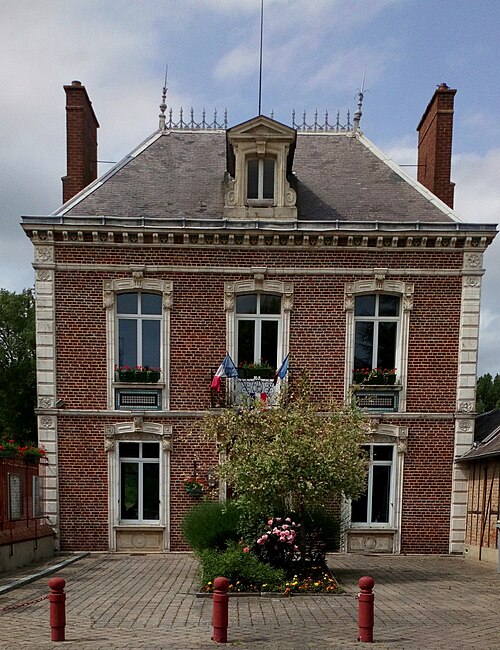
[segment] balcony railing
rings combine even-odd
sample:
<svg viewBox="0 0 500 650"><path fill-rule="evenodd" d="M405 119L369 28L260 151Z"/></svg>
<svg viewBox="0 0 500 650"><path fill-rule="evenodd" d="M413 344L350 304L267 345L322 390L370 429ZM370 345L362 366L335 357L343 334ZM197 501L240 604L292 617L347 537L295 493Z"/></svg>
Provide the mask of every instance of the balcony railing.
<svg viewBox="0 0 500 650"><path fill-rule="evenodd" d="M273 378L262 378L258 376L250 378L221 378L221 388L220 392L210 388L211 408L226 408L234 406L245 405L250 404L258 400L267 406L274 406L277 404L285 383L289 388L293 383L293 379L297 372L289 368L286 379L282 380L278 379L276 385ZM212 369L211 373L212 379L216 371Z"/></svg>

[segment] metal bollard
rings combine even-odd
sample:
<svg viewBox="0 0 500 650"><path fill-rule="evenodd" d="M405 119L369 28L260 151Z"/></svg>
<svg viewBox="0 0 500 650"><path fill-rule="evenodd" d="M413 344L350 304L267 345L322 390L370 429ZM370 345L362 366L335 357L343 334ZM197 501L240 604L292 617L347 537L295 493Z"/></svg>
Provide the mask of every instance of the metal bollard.
<svg viewBox="0 0 500 650"><path fill-rule="evenodd" d="M361 590L357 597L359 602L358 615L358 621L359 635L357 640L363 642L373 642L374 610L374 595L372 591L374 584L373 578L369 576L364 576L358 580L358 585Z"/></svg>
<svg viewBox="0 0 500 650"><path fill-rule="evenodd" d="M227 592L230 583L228 579L224 577L217 577L214 581L213 606L213 632L212 641L220 643L227 643L228 612L228 604L229 598Z"/></svg>
<svg viewBox="0 0 500 650"><path fill-rule="evenodd" d="M65 633L66 619L65 608L66 594L64 593L65 581L63 578L54 577L48 581L48 585L51 591L48 597L50 604L50 615L51 641L65 641Z"/></svg>

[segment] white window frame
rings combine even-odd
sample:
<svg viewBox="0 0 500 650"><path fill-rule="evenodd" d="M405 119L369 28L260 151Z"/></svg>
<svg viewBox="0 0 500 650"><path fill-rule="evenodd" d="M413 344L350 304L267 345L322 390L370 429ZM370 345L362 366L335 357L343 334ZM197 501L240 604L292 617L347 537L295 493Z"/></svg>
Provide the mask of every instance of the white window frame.
<svg viewBox="0 0 500 650"><path fill-rule="evenodd" d="M246 177L245 181L246 187L246 204L249 206L255 206L270 207L276 205L277 185L277 163L276 159L270 156L261 157L249 156L246 160ZM250 161L257 160L258 164L257 171L257 186L258 184L257 198L249 198L248 195L249 191L248 184L248 166ZM265 165L265 160L272 160L274 168L273 175L273 198L267 198L263 197L264 191Z"/></svg>
<svg viewBox="0 0 500 650"><path fill-rule="evenodd" d="M382 442L374 443L369 442L362 446L369 448L369 463L367 479L367 521L361 522L354 522L351 515L351 528L393 528L394 524L394 505L395 475L396 445L393 443ZM371 522L372 512L373 480L373 468L376 466L388 466L391 468L390 477L388 522ZM392 447L392 456L391 460L373 460L373 448L382 446Z"/></svg>
<svg viewBox="0 0 500 650"><path fill-rule="evenodd" d="M153 440L139 440L141 441L120 440L118 443L118 458L119 468L118 473L119 487L117 492L118 502L119 523L130 526L159 525L161 520L161 511L163 503L161 498L162 490L162 466L161 449L159 441ZM122 464L138 464L138 515L137 519L129 519L121 517L121 486ZM158 464L158 473L159 477L158 492L158 509L159 517L156 519L144 519L143 505L144 501L144 467L145 463ZM120 449L121 443L130 443L139 445L139 456L135 457L120 456ZM156 444L158 447L158 457L146 458L142 455L143 443L150 444Z"/></svg>
<svg viewBox="0 0 500 650"><path fill-rule="evenodd" d="M160 293L162 297L162 304L161 347L160 354L161 380L157 386L162 387L162 397L161 410L168 411L170 403L169 381L170 375L170 314L173 302L173 281L143 278L143 267L131 267L132 277L113 280L104 280L103 285L103 305L106 310L106 352L108 373L107 390L108 410L115 410L115 377L114 366L116 362L116 354L117 320L115 310L116 294L132 292L140 290L147 293Z"/></svg>
<svg viewBox="0 0 500 650"><path fill-rule="evenodd" d="M290 314L293 307L293 283L264 279L266 268L254 269L254 278L235 282L226 282L224 288L224 306L226 313L226 348L232 358L236 360L237 344L236 313L236 296L240 294L259 293L281 295L281 333L277 353L278 367L289 353L290 329Z"/></svg>
<svg viewBox="0 0 500 650"><path fill-rule="evenodd" d="M387 279L388 269L373 269L374 278L345 283L344 306L346 317L345 366L344 396L346 401L350 400L350 392L352 384L352 373L354 361L355 327L355 296L363 294L371 294L376 293L397 295L401 296L400 324L398 350L396 354L399 364L397 368L399 386L398 412L406 412L406 381L408 366L409 332L410 316L413 305L414 284L397 280Z"/></svg>
<svg viewBox="0 0 500 650"><path fill-rule="evenodd" d="M397 294L390 294L383 292L377 292L373 293L365 293L356 295L354 300L362 295L375 295L375 314L372 316L357 316L354 312L355 332L356 337L356 323L361 322L372 322L374 325L373 329L372 352L372 357L371 364L372 368L378 367L377 357L378 353L379 323L387 322L396 323L394 366L399 372L399 366L401 354L401 344L400 340L401 332L401 317L402 305L401 296ZM381 295L392 295L399 298L399 312L397 316L382 316L378 315L380 299ZM352 366L353 371L355 368L355 346L356 342L354 339Z"/></svg>
<svg viewBox="0 0 500 650"><path fill-rule="evenodd" d="M143 366L143 355L142 330L144 321L156 321L160 323L159 334L159 345L158 354L160 366L161 366L163 343L163 330L162 326L163 316L163 307L160 314L142 314L142 295L146 294L161 295L156 292L142 290L122 291L117 296L130 293L137 295L137 305L138 309L136 314L118 313L118 298L116 301L116 317L117 325L116 329L115 354L115 364L119 364L120 349L119 332L119 326L118 324L120 320L132 320L137 323L136 336L137 359L135 365L139 366Z"/></svg>
<svg viewBox="0 0 500 650"><path fill-rule="evenodd" d="M251 295L255 295L257 299L257 313L253 314L249 313L243 314L239 314L235 310L236 332L236 349L238 344L237 339L239 324L242 321L251 321L255 322L254 350L253 358L246 360L250 363L258 363L262 360L260 353L262 341L262 326L263 320L267 322L272 321L278 323L276 358L276 366L278 369L282 361L279 357L279 351L283 348L282 341L282 331L283 309L282 305L279 314L260 314L261 295L277 295L283 303L282 295L276 294L270 294L266 292L251 292ZM236 353L235 358L236 366L240 362L245 361L245 359L239 359ZM266 358L262 361L269 361ZM243 296L248 294L239 294Z"/></svg>

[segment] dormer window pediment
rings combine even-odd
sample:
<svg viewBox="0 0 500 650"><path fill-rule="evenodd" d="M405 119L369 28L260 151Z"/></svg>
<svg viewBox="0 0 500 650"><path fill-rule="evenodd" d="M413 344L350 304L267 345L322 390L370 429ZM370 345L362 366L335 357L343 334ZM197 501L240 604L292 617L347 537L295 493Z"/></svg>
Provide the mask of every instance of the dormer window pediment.
<svg viewBox="0 0 500 650"><path fill-rule="evenodd" d="M227 171L230 176L225 195L224 216L236 218L251 218L295 219L297 215L295 190L288 183L288 177L291 173L296 140L296 131L263 115L249 121L236 126L227 131Z"/></svg>

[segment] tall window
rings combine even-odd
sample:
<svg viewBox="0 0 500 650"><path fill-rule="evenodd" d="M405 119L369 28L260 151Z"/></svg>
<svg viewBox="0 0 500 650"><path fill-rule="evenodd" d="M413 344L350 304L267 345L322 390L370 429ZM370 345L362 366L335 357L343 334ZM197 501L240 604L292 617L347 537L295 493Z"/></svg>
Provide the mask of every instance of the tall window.
<svg viewBox="0 0 500 650"><path fill-rule="evenodd" d="M252 158L247 160L247 199L249 203L264 203L267 205L272 205L274 200L275 192L275 159L269 158Z"/></svg>
<svg viewBox="0 0 500 650"><path fill-rule="evenodd" d="M392 504L393 498L392 494L394 445L373 444L373 445L362 446L369 456L369 467L366 493L351 503L351 523L356 524L383 524L390 525L392 521Z"/></svg>
<svg viewBox="0 0 500 650"><path fill-rule="evenodd" d="M161 295L143 292L135 292L131 293L122 293L117 295L118 345L118 365L123 366L147 366L153 368L160 368L162 301Z"/></svg>
<svg viewBox="0 0 500 650"><path fill-rule="evenodd" d="M380 294L356 295L354 316L355 325L354 368L378 368L391 369L397 367L398 357L398 346L400 311L400 297L392 295Z"/></svg>
<svg viewBox="0 0 500 650"><path fill-rule="evenodd" d="M137 523L148 522L158 522L160 518L160 447L158 442L119 442L120 476L120 520Z"/></svg>
<svg viewBox="0 0 500 650"><path fill-rule="evenodd" d="M244 294L236 296L237 353L237 364L266 362L274 368L278 366L278 346L281 334L281 297L270 294Z"/></svg>

